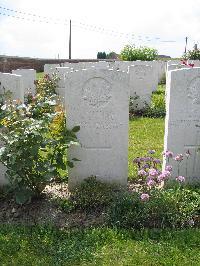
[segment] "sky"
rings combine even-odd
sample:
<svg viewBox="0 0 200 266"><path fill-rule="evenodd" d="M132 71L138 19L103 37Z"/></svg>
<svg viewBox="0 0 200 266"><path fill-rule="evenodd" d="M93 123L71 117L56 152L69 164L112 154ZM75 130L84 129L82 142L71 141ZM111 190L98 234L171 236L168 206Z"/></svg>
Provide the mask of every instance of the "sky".
<svg viewBox="0 0 200 266"><path fill-rule="evenodd" d="M72 20L72 59L95 58L98 51L104 51L108 53L113 51L119 54L125 45L147 46L157 49L159 54L164 54L173 57L181 57L185 48L185 38L188 37L188 49L193 49L195 42L200 46L200 0L190 0L189 2L184 0L136 0L103 0L99 1L93 0L54 0L50 1L34 0L0 0L0 55L24 56L42 58L68 58L69 54L69 21Z"/></svg>

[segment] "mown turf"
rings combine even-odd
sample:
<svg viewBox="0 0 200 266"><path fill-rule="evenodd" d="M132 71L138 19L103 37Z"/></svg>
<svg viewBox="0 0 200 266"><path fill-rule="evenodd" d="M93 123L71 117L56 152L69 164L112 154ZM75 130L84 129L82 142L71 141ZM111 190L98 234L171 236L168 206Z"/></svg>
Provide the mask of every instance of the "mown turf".
<svg viewBox="0 0 200 266"><path fill-rule="evenodd" d="M162 159L161 152L162 154L164 143L164 118L144 118L140 117L142 118L135 118L129 122L129 178L130 180L136 178L137 174L136 165L132 164L133 159L139 156L144 156L146 155L148 150L152 150L150 149L156 150L155 156L161 159Z"/></svg>
<svg viewBox="0 0 200 266"><path fill-rule="evenodd" d="M176 265L185 266L193 265L195 266L200 265L200 230L195 229L191 229L179 231L145 231L141 232L127 231L122 230L118 231L114 229L104 228L68 231L56 229L36 227L28 228L12 227L9 226L5 227L0 227L0 264L5 266L16 265L24 266L25 265L92 265L149 265Z"/></svg>
<svg viewBox="0 0 200 266"><path fill-rule="evenodd" d="M44 72L40 72L36 73L36 76L37 80L41 78L43 78L44 74Z"/></svg>

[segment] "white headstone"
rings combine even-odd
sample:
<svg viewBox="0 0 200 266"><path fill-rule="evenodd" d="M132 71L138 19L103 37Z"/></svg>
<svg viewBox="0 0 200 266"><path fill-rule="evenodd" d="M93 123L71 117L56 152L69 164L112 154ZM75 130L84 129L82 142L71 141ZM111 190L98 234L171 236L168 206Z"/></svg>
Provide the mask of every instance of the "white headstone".
<svg viewBox="0 0 200 266"><path fill-rule="evenodd" d="M60 64L45 64L44 67L44 74L47 74L51 76L52 74L56 73L56 67L60 67Z"/></svg>
<svg viewBox="0 0 200 266"><path fill-rule="evenodd" d="M131 95L133 101L132 102L133 106L132 107L136 110L140 110L150 105L152 92L154 91L154 85L155 85L152 78L153 73L153 69L152 66L142 65L138 65L134 66L130 66L129 70L130 80L130 97Z"/></svg>
<svg viewBox="0 0 200 266"><path fill-rule="evenodd" d="M200 154L199 150L200 146L200 68L191 68L187 69L183 69L170 71L167 76L167 90L166 109L165 132L164 151L169 150L177 154L185 154L189 150L191 154L191 157L183 160L180 164L180 170L178 174L177 163L174 161L170 162L174 168L173 174L175 177L179 174L187 178L188 181L200 180ZM168 163L165 159L163 168Z"/></svg>
<svg viewBox="0 0 200 266"><path fill-rule="evenodd" d="M191 68L192 67L182 64L172 64L167 66L167 71L169 71L177 69L187 68Z"/></svg>
<svg viewBox="0 0 200 266"><path fill-rule="evenodd" d="M24 100L24 87L23 83L22 76L14 74L6 73L0 73L0 93L7 92L5 91L9 91L12 93L11 98L13 100L20 100L22 103Z"/></svg>
<svg viewBox="0 0 200 266"><path fill-rule="evenodd" d="M158 60L160 61L155 61L157 62L158 72L158 82L161 82L164 77L165 77L166 73L166 67L167 63L166 61Z"/></svg>
<svg viewBox="0 0 200 266"><path fill-rule="evenodd" d="M170 60L168 61L167 62L167 66L171 65L172 64L181 64L181 60Z"/></svg>
<svg viewBox="0 0 200 266"><path fill-rule="evenodd" d="M32 69L18 69L16 70L12 70L12 74L14 74L21 75L22 77L25 91L25 95L28 92L30 92L34 94L35 94L36 86L35 87L36 74L36 70Z"/></svg>
<svg viewBox="0 0 200 266"><path fill-rule="evenodd" d="M129 67L132 63L133 65L133 61L116 61L114 62L109 62L109 68L112 68L114 70L118 70L128 72Z"/></svg>
<svg viewBox="0 0 200 266"><path fill-rule="evenodd" d="M66 82L65 102L66 106L69 128L80 125L80 130L77 135L81 145L80 147L75 146L70 148L68 153L70 158L77 158L82 161L76 163L74 168L69 169L69 184L70 189L87 177L94 176L103 181L112 182L124 185L127 183L128 163L128 125L129 117L128 113L129 105L129 97L128 74L111 70L99 69L91 69L70 73Z"/></svg>

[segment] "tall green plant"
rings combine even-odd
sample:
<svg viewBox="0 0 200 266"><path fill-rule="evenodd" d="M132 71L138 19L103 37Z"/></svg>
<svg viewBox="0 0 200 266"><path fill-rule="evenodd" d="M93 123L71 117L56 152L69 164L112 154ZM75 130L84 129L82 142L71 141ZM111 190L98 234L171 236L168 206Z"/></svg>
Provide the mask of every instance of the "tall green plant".
<svg viewBox="0 0 200 266"><path fill-rule="evenodd" d="M76 134L80 127L76 127L71 130L67 129L64 112L61 107L57 102L57 96L55 94L56 79L50 79L47 75L43 79L36 83L38 94L34 95L28 94L25 105L19 102L7 103L1 107L4 111L4 118L0 121L4 127L4 131L0 134L4 145L0 150L0 161L7 167L6 176L15 193L16 200L19 204L30 200L34 196L40 194L46 185L54 180L55 177L59 175L59 169L66 169L66 166L73 167L73 161L66 161L66 152L68 147L72 144L78 145Z"/></svg>
<svg viewBox="0 0 200 266"><path fill-rule="evenodd" d="M133 61L137 60L148 61L154 60L157 58L158 54L157 50L153 48L145 47L135 47L135 45L126 45L121 52L121 54L120 55L122 60L129 61Z"/></svg>
<svg viewBox="0 0 200 266"><path fill-rule="evenodd" d="M184 60L185 59L196 60L200 60L200 49L194 49L192 50L188 50L188 52L183 55Z"/></svg>

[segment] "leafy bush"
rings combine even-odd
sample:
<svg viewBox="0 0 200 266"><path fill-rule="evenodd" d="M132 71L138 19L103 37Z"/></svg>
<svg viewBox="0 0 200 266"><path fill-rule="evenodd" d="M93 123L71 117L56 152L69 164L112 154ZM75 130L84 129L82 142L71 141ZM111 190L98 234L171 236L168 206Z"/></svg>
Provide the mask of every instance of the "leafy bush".
<svg viewBox="0 0 200 266"><path fill-rule="evenodd" d="M187 53L183 55L183 59L198 60L200 60L200 49L195 49L193 50L188 50L188 52Z"/></svg>
<svg viewBox="0 0 200 266"><path fill-rule="evenodd" d="M133 45L126 45L121 52L121 59L127 61L133 61L137 60L148 61L154 60L157 58L158 54L157 50L153 48L145 47L138 47L138 48Z"/></svg>
<svg viewBox="0 0 200 266"><path fill-rule="evenodd" d="M135 108L135 106L134 102L138 100L139 96L131 97L130 100L129 107L129 111L130 117L136 116L153 117L165 117L166 112L165 103L165 92L163 88L163 86L159 86L158 90L152 93L151 102L150 106L146 103L144 103L144 108L139 110L140 109Z"/></svg>
<svg viewBox="0 0 200 266"><path fill-rule="evenodd" d="M179 188L163 189L155 189L151 191L149 199L144 201L142 200L140 195L138 192L121 194L109 209L108 220L109 224L120 227L127 228L142 228L146 227L151 228L159 228L176 227L193 226L195 223L195 219L196 215L200 209L200 195L196 192L182 188L178 187Z"/></svg>
<svg viewBox="0 0 200 266"><path fill-rule="evenodd" d="M53 181L55 177L59 175L59 169L66 169L66 165L73 168L73 162L66 160L66 152L68 147L72 144L78 144L75 133L79 130L78 126L69 131L66 126L64 111L62 110L61 106L57 105L57 96L55 94L56 79L52 79L46 76L36 84L39 93L35 95L27 95L26 103L14 102L7 103L0 109L4 109L4 118L0 121L4 128L1 137L4 145L0 150L0 161L7 167L6 176L15 193L17 203L24 203L31 200L32 197L39 195L47 184Z"/></svg>

